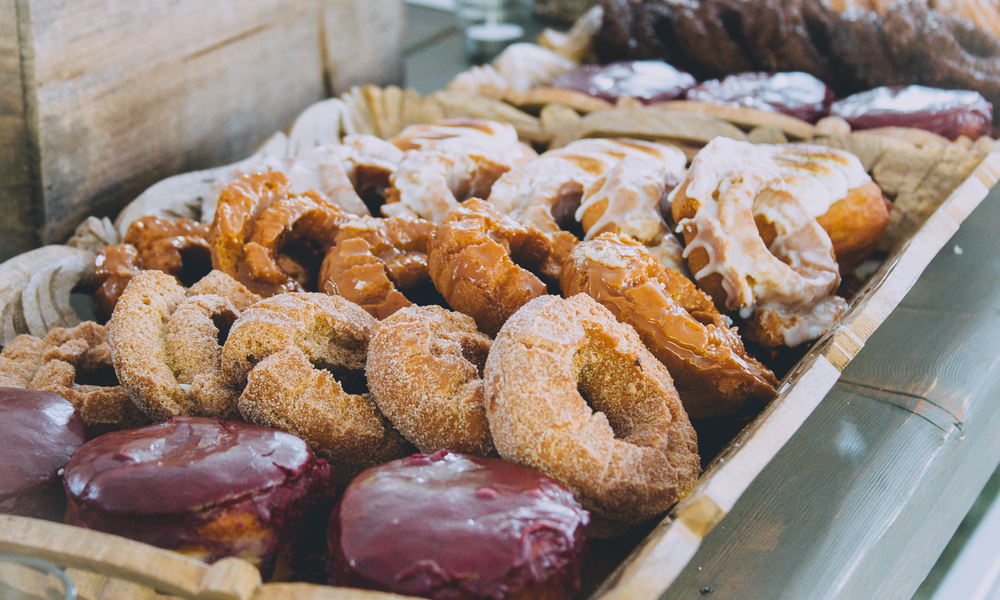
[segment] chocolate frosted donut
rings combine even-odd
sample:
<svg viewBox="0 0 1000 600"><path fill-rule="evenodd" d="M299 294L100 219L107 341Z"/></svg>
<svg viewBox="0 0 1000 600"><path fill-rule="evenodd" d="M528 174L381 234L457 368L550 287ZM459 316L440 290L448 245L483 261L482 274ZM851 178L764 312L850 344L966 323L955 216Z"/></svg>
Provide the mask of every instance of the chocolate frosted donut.
<svg viewBox="0 0 1000 600"><path fill-rule="evenodd" d="M0 459L0 513L54 520L62 520L65 504L65 495L62 489L60 472L72 455L85 442L85 425L73 405L55 393L0 386L0 438L3 442Z"/></svg>
<svg viewBox="0 0 1000 600"><path fill-rule="evenodd" d="M112 533L211 562L229 556L239 556L254 563L268 579L279 557L288 557L293 568L309 558L298 552L311 547L308 533L317 530L315 521L332 503L336 476L329 465L317 458L306 443L291 434L240 422L198 417L181 417L142 428L109 433L89 442L73 455L64 472L68 504L66 523Z"/></svg>
<svg viewBox="0 0 1000 600"><path fill-rule="evenodd" d="M571 598L579 589L580 570L589 516L566 489L538 471L497 459L459 455L442 450L431 455L415 455L365 471L349 485L330 518L329 539L331 583L436 599L463 600L494 600Z"/></svg>

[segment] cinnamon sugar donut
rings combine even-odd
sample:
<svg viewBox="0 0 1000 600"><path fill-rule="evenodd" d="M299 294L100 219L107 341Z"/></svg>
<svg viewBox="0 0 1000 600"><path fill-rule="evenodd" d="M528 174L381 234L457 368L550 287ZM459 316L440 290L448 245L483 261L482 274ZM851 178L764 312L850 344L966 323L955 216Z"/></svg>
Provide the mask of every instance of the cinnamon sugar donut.
<svg viewBox="0 0 1000 600"><path fill-rule="evenodd" d="M319 290L331 294L340 295L362 307L377 319L385 318L401 308L413 304L402 293L424 284L431 284L427 268L427 245L435 225L429 221L399 217L384 219L366 217L354 219L341 226L333 245L325 256L319 272Z"/></svg>
<svg viewBox="0 0 1000 600"><path fill-rule="evenodd" d="M317 271L324 255L341 225L349 219L349 215L314 192L295 194L286 176L278 172L249 174L230 184L221 192L210 233L210 239L213 267L228 274L258 295L267 296L282 292L314 289Z"/></svg>
<svg viewBox="0 0 1000 600"><path fill-rule="evenodd" d="M565 299L554 296L537 297L514 315L495 338L483 375L488 420L501 457L537 468L568 487L593 517L590 532L594 537L608 537L622 533L662 513L692 489L700 471L696 435L681 404L666 368L646 349L636 332L584 293Z"/></svg>
<svg viewBox="0 0 1000 600"><path fill-rule="evenodd" d="M546 284L531 271L536 271L550 282L556 282L563 261L577 241L569 232L542 233L530 225L520 223L500 213L487 202L473 198L461 204L436 228L428 247L428 265L431 278L451 308L474 318L480 331L491 335L496 333L509 316L534 297L547 293Z"/></svg>
<svg viewBox="0 0 1000 600"><path fill-rule="evenodd" d="M176 415L232 417L237 415L236 405L239 389L228 387L220 372L221 342L232 323L258 297L233 282L226 284L207 282L192 294L167 274L157 271L145 271L134 278L121 297L108 327L114 366L119 380L137 406L154 421L162 421ZM229 295L196 293L210 286L219 291L227 286L239 291ZM212 279L228 277L216 271Z"/></svg>
<svg viewBox="0 0 1000 600"><path fill-rule="evenodd" d="M765 346L795 346L817 338L832 327L846 306L846 302L833 294L841 281L830 238L782 178L780 170L768 152L749 143L717 137L696 155L685 177L670 195L674 219L682 229L686 244L684 255L700 287L708 293L718 307L739 312L744 321L743 337Z"/></svg>
<svg viewBox="0 0 1000 600"><path fill-rule="evenodd" d="M582 139L573 142L564 147L547 151L534 160L503 175L491 189L488 199L499 211L515 219L529 222L546 232L570 229L581 216L578 210L585 189L597 178L611 169L626 156L638 156L662 161L666 169L679 177L686 161L683 153L671 146L638 140Z"/></svg>
<svg viewBox="0 0 1000 600"><path fill-rule="evenodd" d="M127 392L119 385L113 366L106 327L92 321L85 321L72 328L54 328L42 339L25 334L18 336L0 352L0 386L14 387L55 393L63 397L74 406L92 433L97 434L108 430L128 428L146 424L150 421L131 400Z"/></svg>
<svg viewBox="0 0 1000 600"><path fill-rule="evenodd" d="M376 403L393 425L422 452L427 453L442 449L479 455L495 454L484 407L481 373L491 344L490 338L478 331L471 317L436 306L410 306L397 312L383 321L376 327L370 343L366 371L369 386Z"/></svg>
<svg viewBox="0 0 1000 600"><path fill-rule="evenodd" d="M142 270L158 270L173 275L185 286L198 280L211 270L211 259L208 241L209 229L207 224L184 218L173 219L157 216L144 216L133 222L128 229L122 243L101 248L95 260L95 283L98 287L93 296L95 313L103 322L110 318L117 300L131 279Z"/></svg>
<svg viewBox="0 0 1000 600"><path fill-rule="evenodd" d="M376 320L358 306L340 297L317 293L286 293L262 300L243 312L232 327L222 353L222 373L231 389L244 389L237 401L240 414L249 421L287 431L304 439L321 455L331 461L341 475L348 479L367 467L409 454L414 449L385 419L366 390L364 373L370 335Z"/></svg>
<svg viewBox="0 0 1000 600"><path fill-rule="evenodd" d="M381 209L385 216L417 217L439 222L460 202L472 197L486 198L495 181L511 168L534 159L537 155L531 148L518 141L516 130L512 125L483 119L464 118L443 120L433 124L411 126L402 131L392 142L406 152L391 180L392 186L387 192L386 204Z"/></svg>
<svg viewBox="0 0 1000 600"><path fill-rule="evenodd" d="M640 244L627 238L607 233L579 244L564 264L560 279L560 286L566 298L583 292L611 311L618 320L634 327L647 347L669 370L688 416L694 419L735 414L747 408L757 408L775 396L776 378L770 371L747 353L735 329L729 327L710 299L679 272L667 268Z"/></svg>

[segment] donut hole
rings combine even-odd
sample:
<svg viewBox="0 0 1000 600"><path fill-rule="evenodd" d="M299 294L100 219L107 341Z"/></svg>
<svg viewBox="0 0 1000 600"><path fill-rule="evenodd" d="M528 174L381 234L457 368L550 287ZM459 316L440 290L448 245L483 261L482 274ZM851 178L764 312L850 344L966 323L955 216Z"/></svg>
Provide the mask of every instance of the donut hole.
<svg viewBox="0 0 1000 600"><path fill-rule="evenodd" d="M195 244L191 244L178 250L181 260L181 269L176 275L181 284L186 287L190 287L209 274L212 270L211 250L207 245Z"/></svg>
<svg viewBox="0 0 1000 600"><path fill-rule="evenodd" d="M364 370L349 369L343 365L320 364L314 365L314 366L327 372L338 381L346 394L353 395L363 395L369 392L366 378Z"/></svg>
<svg viewBox="0 0 1000 600"><path fill-rule="evenodd" d="M489 352L490 346L472 338L464 338L460 340L462 357L476 367L479 377L483 377L485 365Z"/></svg>
<svg viewBox="0 0 1000 600"><path fill-rule="evenodd" d="M222 347L229 336L230 331L232 327L239 315L235 312L226 310L211 315L211 319L217 331L216 340L219 346Z"/></svg>
<svg viewBox="0 0 1000 600"><path fill-rule="evenodd" d="M381 206L386 203L386 190L391 186L390 177L392 172L384 168L369 165L359 164L354 170L351 177L353 186L359 197L372 215L379 215Z"/></svg>
<svg viewBox="0 0 1000 600"><path fill-rule="evenodd" d="M576 351L573 362L577 372L577 391L593 411L603 413L607 418L615 437L619 440L639 446L650 446L662 437L661 425L664 421L665 404L649 386L643 372L643 360L656 360L651 357L628 356L616 348L621 343L599 329L588 329L587 342Z"/></svg>
<svg viewBox="0 0 1000 600"><path fill-rule="evenodd" d="M89 385L103 387L113 387L119 385L118 378L116 373L112 364L102 364L98 363L92 364L88 364L86 360L76 366L76 375L74 383L79 386Z"/></svg>
<svg viewBox="0 0 1000 600"><path fill-rule="evenodd" d="M551 206L551 212L553 219L560 229L568 231L581 240L586 236L582 225L576 218L576 213L581 204L584 192L583 186L578 181L569 181L558 190L556 201Z"/></svg>

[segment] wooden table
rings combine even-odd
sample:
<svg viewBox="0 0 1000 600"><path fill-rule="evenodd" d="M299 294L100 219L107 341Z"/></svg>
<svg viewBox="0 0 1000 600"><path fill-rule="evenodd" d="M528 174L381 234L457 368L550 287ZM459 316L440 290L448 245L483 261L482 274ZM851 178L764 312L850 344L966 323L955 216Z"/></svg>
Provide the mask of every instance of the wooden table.
<svg viewBox="0 0 1000 600"><path fill-rule="evenodd" d="M662 597L685 599L909 599L924 579L1000 461L1000 341L1000 260L996 233L1000 228L1000 189L994 189L946 247L939 253L901 304L872 337L822 403L742 497L732 512L708 535L696 556ZM404 42L406 84L424 93L440 89L458 72L467 68L462 37L450 13L409 5ZM531 22L527 30L532 37L542 26Z"/></svg>

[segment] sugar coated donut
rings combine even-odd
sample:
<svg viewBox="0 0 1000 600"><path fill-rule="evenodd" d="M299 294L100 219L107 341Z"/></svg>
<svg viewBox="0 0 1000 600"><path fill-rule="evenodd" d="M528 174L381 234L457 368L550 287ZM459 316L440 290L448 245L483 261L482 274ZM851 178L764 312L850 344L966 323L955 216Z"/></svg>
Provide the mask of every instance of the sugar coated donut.
<svg viewBox="0 0 1000 600"><path fill-rule="evenodd" d="M627 238L606 233L579 244L564 264L559 284L565 296L586 293L612 312L617 319L634 327L647 347L669 370L686 411L691 418L731 415L748 408L758 408L775 396L776 378L770 371L747 353L735 329L729 327L710 299L679 272L668 269L640 244Z"/></svg>
<svg viewBox="0 0 1000 600"><path fill-rule="evenodd" d="M400 310L378 324L371 339L366 370L369 387L377 405L399 431L425 453L443 449L479 455L495 454L484 405L481 374L492 340L478 331L471 317L436 306L412 306Z"/></svg>
<svg viewBox="0 0 1000 600"><path fill-rule="evenodd" d="M534 297L547 293L547 287L538 274L552 282L556 282L563 261L577 241L569 232L542 233L533 226L520 223L500 213L490 203L474 198L457 207L435 230L428 247L428 263L431 279L450 307L474 318L480 331L491 335L496 333L509 316Z"/></svg>
<svg viewBox="0 0 1000 600"><path fill-rule="evenodd" d="M287 431L304 439L322 456L328 459L346 481L365 468L412 452L413 448L391 425L379 411L367 390L364 375L370 335L376 320L358 306L340 297L319 293L285 293L262 300L243 312L233 325L222 351L222 373L231 388L243 390L237 401L239 412L246 420Z"/></svg>
<svg viewBox="0 0 1000 600"><path fill-rule="evenodd" d="M66 500L62 485L61 471L72 455L85 442L86 428L79 414L69 402L55 393L0 386L0 437L4 442L0 448L0 461L4 465L0 470L0 513L61 521L65 510Z"/></svg>
<svg viewBox="0 0 1000 600"><path fill-rule="evenodd" d="M330 583L435 599L472 600L554 600L575 597L579 590L588 514L565 488L536 470L501 460L450 453L442 450L431 455L414 455L366 471L348 486L333 512L329 529Z"/></svg>
<svg viewBox="0 0 1000 600"><path fill-rule="evenodd" d="M546 295L529 302L509 320L494 341L483 375L487 414L497 450L506 459L540 469L568 487L593 517L591 535L610 538L661 514L692 489L700 471L696 437L666 368L647 350L633 328L622 323L589 296L581 293L568 299Z"/></svg>
<svg viewBox="0 0 1000 600"><path fill-rule="evenodd" d="M268 579L279 559L286 559L294 572L316 558L303 555L316 547L317 525L332 505L337 475L301 440L286 433L241 422L204 418L182 417L136 429L109 433L90 441L75 453L65 469L68 524L113 533L208 562L235 555L252 562Z"/></svg>
<svg viewBox="0 0 1000 600"><path fill-rule="evenodd" d="M684 255L699 287L706 291L718 307L739 312L744 321L743 336L765 346L795 346L817 338L832 327L846 306L846 302L834 294L841 280L830 238L784 180L777 165L768 152L749 143L717 137L697 154L684 178L670 195L673 217L682 230L686 244Z"/></svg>
<svg viewBox="0 0 1000 600"><path fill-rule="evenodd" d="M229 328L237 318L257 297L224 274L215 271L203 286L194 285L192 294L167 274L157 271L143 271L132 280L121 297L108 327L114 367L119 380L135 404L155 422L179 415L233 417L237 415L236 402L240 390L227 385L221 371L222 342ZM196 293L212 287L217 291L234 290L228 295ZM226 284L214 282L222 278L231 280Z"/></svg>
<svg viewBox="0 0 1000 600"><path fill-rule="evenodd" d="M367 217L354 219L342 225L324 259L319 272L318 289L329 294L340 295L362 307L374 317L381 319L412 303L403 293L423 285L431 285L427 267L427 246L435 225L429 221L399 217L380 219Z"/></svg>

